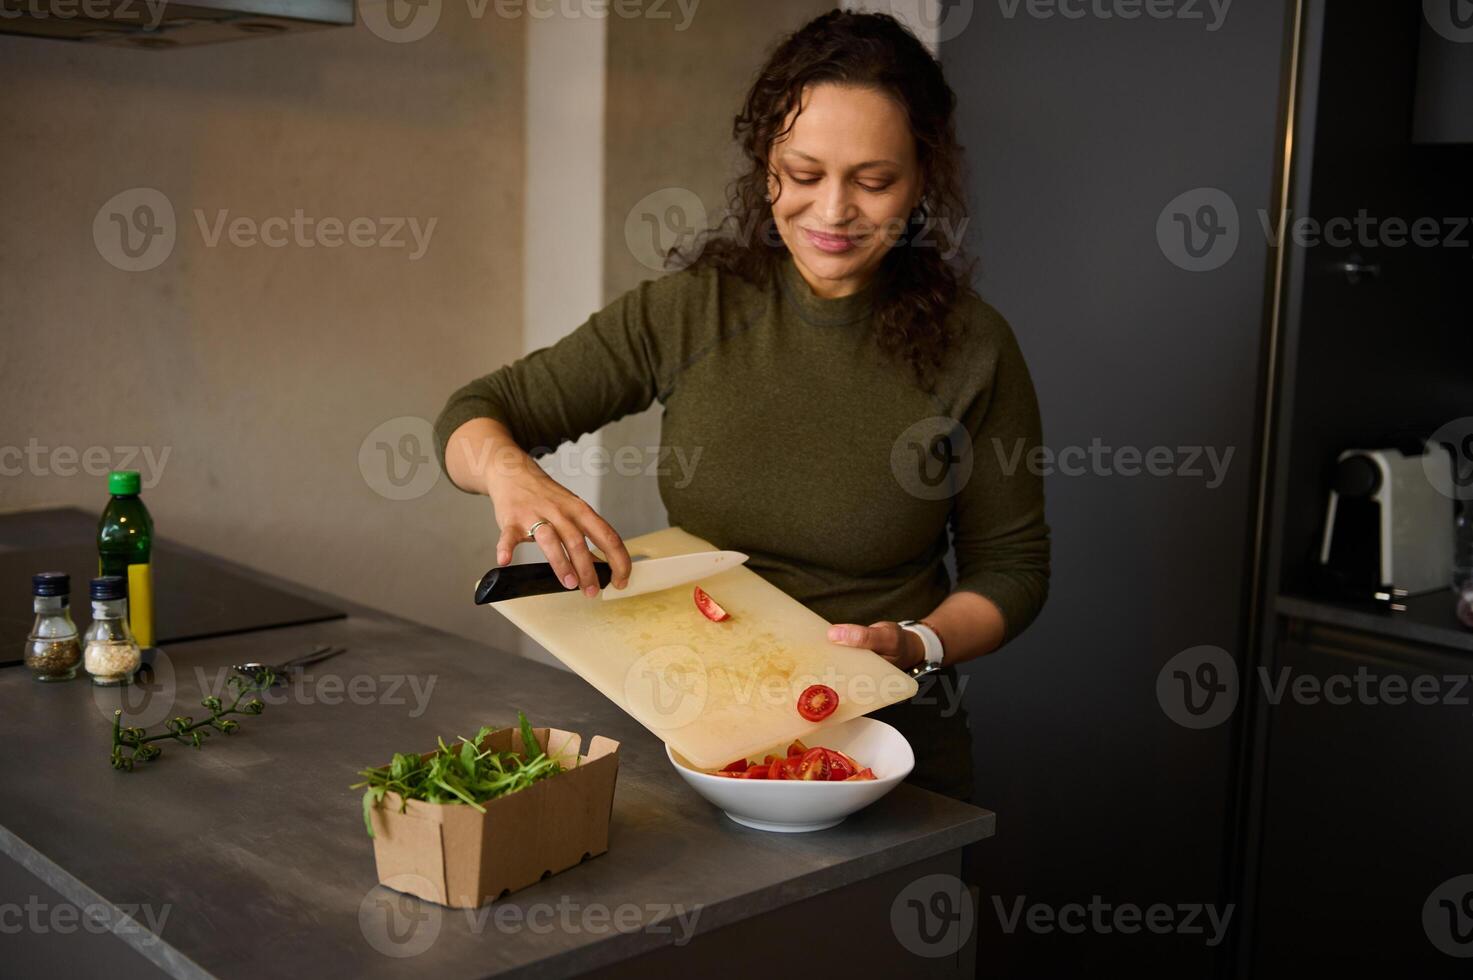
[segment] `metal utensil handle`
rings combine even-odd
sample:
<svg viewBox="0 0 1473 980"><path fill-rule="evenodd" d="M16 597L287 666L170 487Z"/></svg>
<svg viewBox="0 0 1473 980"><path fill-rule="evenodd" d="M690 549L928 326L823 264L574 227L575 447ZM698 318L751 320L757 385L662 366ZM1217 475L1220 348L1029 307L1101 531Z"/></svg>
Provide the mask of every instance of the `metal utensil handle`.
<svg viewBox="0 0 1473 980"><path fill-rule="evenodd" d="M308 653L282 662L274 667L283 668L288 667L302 663L311 663L315 658L328 651L334 649L331 645L325 644L320 644Z"/></svg>
<svg viewBox="0 0 1473 980"><path fill-rule="evenodd" d="M300 658L283 665L283 667L303 667L317 664L347 652L347 647L329 647L316 652L311 656Z"/></svg>
<svg viewBox="0 0 1473 980"><path fill-rule="evenodd" d="M477 605L536 595L553 594L571 591L562 583L549 563L539 562L496 567L486 572L475 589L474 600ZM612 579L611 567L606 562L594 561L594 569L601 588L607 588Z"/></svg>

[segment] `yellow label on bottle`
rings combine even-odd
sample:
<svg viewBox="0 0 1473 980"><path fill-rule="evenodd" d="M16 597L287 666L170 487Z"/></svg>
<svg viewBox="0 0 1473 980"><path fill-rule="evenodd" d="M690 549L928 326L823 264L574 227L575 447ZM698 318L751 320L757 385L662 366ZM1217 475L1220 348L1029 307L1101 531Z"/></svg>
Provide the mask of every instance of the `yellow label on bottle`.
<svg viewBox="0 0 1473 980"><path fill-rule="evenodd" d="M154 647L154 617L151 568L150 564L132 564L127 567L129 622L130 628L138 645L142 648Z"/></svg>

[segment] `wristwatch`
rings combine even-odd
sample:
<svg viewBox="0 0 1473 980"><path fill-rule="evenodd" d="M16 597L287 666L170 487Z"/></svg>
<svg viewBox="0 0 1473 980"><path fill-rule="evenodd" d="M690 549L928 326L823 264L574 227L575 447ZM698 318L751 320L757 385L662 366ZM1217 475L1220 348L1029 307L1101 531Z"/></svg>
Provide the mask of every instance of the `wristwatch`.
<svg viewBox="0 0 1473 980"><path fill-rule="evenodd" d="M939 633L927 622L915 620L906 620L898 623L901 628L917 635L922 639L924 647L924 661L908 671L912 676L918 678L942 668L944 656L944 647Z"/></svg>

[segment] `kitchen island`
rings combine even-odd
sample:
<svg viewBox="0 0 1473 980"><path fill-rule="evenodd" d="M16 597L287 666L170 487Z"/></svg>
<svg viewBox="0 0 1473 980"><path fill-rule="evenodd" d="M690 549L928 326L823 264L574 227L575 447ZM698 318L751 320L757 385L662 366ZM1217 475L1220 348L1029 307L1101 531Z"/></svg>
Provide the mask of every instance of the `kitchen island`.
<svg viewBox="0 0 1473 980"><path fill-rule="evenodd" d="M162 758L122 773L109 766L111 709L118 697L85 682L39 685L20 667L0 669L0 728L11 789L0 819L0 933L5 976L107 974L112 977L439 977L637 975L676 969L750 974L802 962L871 975L971 976L975 955L975 901L958 887L962 848L994 833L994 814L906 785L831 830L793 836L739 827L695 794L672 770L659 740L573 674L210 558L222 569L320 599L348 612L346 618L174 644L162 651L150 680L122 691L136 724L205 713L199 698L219 690L233 663L278 662L322 644L346 645L349 651L266 696L267 710L197 751L166 741ZM378 886L355 771L479 728L513 723L520 708L537 724L611 737L622 743L608 852L475 911L443 908ZM11 515L0 521L0 549L6 535L32 515Z"/></svg>

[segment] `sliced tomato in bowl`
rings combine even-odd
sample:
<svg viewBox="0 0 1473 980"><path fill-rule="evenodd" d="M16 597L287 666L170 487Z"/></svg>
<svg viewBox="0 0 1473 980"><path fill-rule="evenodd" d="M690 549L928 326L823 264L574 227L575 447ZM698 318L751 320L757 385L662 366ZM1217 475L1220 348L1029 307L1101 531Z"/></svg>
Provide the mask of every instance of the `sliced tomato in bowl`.
<svg viewBox="0 0 1473 980"><path fill-rule="evenodd" d="M858 772L858 768L844 753L831 749L824 749L827 755L829 780L841 781L846 779Z"/></svg>
<svg viewBox="0 0 1473 980"><path fill-rule="evenodd" d="M736 778L818 782L835 782L855 780L872 780L877 778L870 767L862 767L851 757L842 751L824 746L809 747L800 740L794 740L788 747L788 755L782 757L769 753L760 762L744 759L735 760L719 770L705 770L708 774Z"/></svg>
<svg viewBox="0 0 1473 980"><path fill-rule="evenodd" d="M809 750L801 757L798 766L799 779L809 781L828 781L830 777L830 757L827 749L817 747Z"/></svg>

